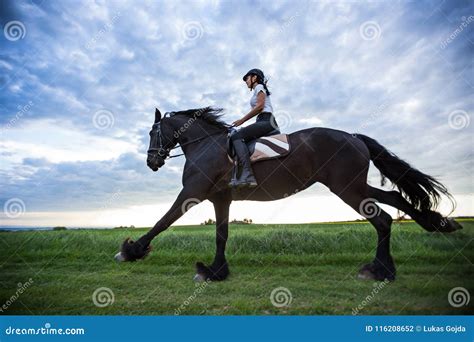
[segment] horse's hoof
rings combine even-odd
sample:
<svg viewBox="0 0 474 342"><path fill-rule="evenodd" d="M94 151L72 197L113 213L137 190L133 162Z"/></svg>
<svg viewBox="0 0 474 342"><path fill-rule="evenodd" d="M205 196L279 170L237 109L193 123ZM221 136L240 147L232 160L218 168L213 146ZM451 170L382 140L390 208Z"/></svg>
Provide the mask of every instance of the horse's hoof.
<svg viewBox="0 0 474 342"><path fill-rule="evenodd" d="M204 276L198 273L193 277L193 281L198 282L204 282L206 280Z"/></svg>
<svg viewBox="0 0 474 342"><path fill-rule="evenodd" d="M358 274L358 278L364 280L376 280L376 278L374 274L367 270L360 270Z"/></svg>
<svg viewBox="0 0 474 342"><path fill-rule="evenodd" d="M391 272L383 265L376 265L373 263L364 265L359 271L358 276L359 279L368 280L384 281L386 280L391 281L395 281L395 271Z"/></svg>
<svg viewBox="0 0 474 342"><path fill-rule="evenodd" d="M119 262L123 262L127 260L123 257L123 256L121 252L118 252L114 257L115 261Z"/></svg>
<svg viewBox="0 0 474 342"><path fill-rule="evenodd" d="M450 218L447 220L451 228L449 232L454 232L454 231L463 229L462 224L461 226L458 222L451 218Z"/></svg>

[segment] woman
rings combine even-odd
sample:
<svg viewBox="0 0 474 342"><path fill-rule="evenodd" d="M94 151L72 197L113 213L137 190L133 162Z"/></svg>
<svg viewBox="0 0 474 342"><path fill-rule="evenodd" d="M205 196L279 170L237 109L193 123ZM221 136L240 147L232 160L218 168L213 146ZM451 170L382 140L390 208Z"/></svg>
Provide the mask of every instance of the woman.
<svg viewBox="0 0 474 342"><path fill-rule="evenodd" d="M245 186L254 187L258 185L252 171L249 153L246 142L259 138L278 128L277 124L273 115L273 110L270 98L270 93L266 85L264 73L258 69L251 69L244 75L243 79L250 90L254 92L250 102L252 110L242 118L233 122L233 126L239 126L248 120L257 115L256 122L241 129L231 135L231 139L239 162L242 166L242 171L239 179L232 179L229 185L232 187L243 187Z"/></svg>

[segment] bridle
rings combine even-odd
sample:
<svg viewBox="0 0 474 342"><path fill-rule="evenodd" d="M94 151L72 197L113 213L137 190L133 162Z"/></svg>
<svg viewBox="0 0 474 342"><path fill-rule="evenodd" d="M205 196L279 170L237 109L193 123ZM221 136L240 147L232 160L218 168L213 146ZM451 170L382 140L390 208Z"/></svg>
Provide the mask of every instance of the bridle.
<svg viewBox="0 0 474 342"><path fill-rule="evenodd" d="M187 142L183 144L178 143L174 146L170 147L164 147L162 139L161 124L161 120L168 116L168 117L172 117L176 112L166 112L162 119L158 122L153 124L152 128L152 132L156 132L158 135L159 146L157 147L149 148L147 152L148 155L156 158L156 155L160 156L164 160L171 158L179 157L184 155L184 153L179 154L171 156L168 155L172 150L177 148L182 147L201 141L210 137L218 134L222 134L222 132L218 132L211 134L209 134Z"/></svg>
<svg viewBox="0 0 474 342"><path fill-rule="evenodd" d="M156 133L158 135L159 145L158 147L152 147L148 149L147 153L149 156L152 155L155 157L157 155L161 157L164 160L170 156L167 155L169 155L171 148L164 148L164 147L162 139L161 126L161 122L157 122L159 123L154 123L152 127L152 133Z"/></svg>

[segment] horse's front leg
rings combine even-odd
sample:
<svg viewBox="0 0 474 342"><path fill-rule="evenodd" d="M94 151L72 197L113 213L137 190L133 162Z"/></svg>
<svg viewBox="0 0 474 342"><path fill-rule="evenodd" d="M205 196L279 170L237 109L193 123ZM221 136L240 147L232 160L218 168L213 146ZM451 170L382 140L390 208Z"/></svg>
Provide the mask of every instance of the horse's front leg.
<svg viewBox="0 0 474 342"><path fill-rule="evenodd" d="M231 201L230 196L221 196L223 197L213 198L210 200L213 202L216 216L216 254L213 262L210 266L206 266L201 262L196 263L197 273L194 279L197 281L212 280L218 280L218 281L226 279L229 273L229 270L225 256L225 249L228 236L229 209Z"/></svg>
<svg viewBox="0 0 474 342"><path fill-rule="evenodd" d="M197 194L196 191L184 187L173 204L166 214L158 221L152 229L136 241L134 241L129 238L124 241L120 252L115 255L115 260L120 261L134 261L143 258L150 252L151 248L150 244L154 237L166 229L186 212L192 206L186 205L191 199L194 201L200 201L204 200L204 192Z"/></svg>

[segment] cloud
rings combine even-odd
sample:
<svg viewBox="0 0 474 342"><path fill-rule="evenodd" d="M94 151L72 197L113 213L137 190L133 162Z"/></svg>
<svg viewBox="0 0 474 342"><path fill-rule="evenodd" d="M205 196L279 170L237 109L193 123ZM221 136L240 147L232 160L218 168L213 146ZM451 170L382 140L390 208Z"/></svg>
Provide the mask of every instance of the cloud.
<svg viewBox="0 0 474 342"><path fill-rule="evenodd" d="M107 208L115 208L146 203L169 202L177 195L182 177L171 169L164 169L154 174L146 167L145 157L132 153L124 153L115 159L95 161L83 161L52 163L45 159L25 158L21 165L17 166L16 173L2 175L4 182L0 199L2 203L7 201L12 195L23 200L31 211L63 211L98 210L107 204ZM111 203L110 197L114 197Z"/></svg>
<svg viewBox="0 0 474 342"><path fill-rule="evenodd" d="M2 141L0 147L0 151L8 151L14 155L14 160L25 158L43 158L51 162L56 163L67 161L71 162L91 160L106 160L118 157L124 153L130 152L135 150L135 146L131 143L124 140L111 137L103 137L76 130L73 124L67 121L63 121L46 119L30 121L25 120L18 125L4 130L2 136ZM92 115L90 118L91 124L94 118Z"/></svg>
<svg viewBox="0 0 474 342"><path fill-rule="evenodd" d="M138 6L130 2L88 3L23 1L10 4L1 20L22 20L27 30L24 40L12 41L0 36L0 104L2 200L14 197L27 198L29 209L36 211L92 210L101 206L118 188L122 195L114 200L115 208L169 202L180 189L183 160L172 160L157 174L151 174L144 163L155 106L164 112L212 105L226 108L225 120L230 122L248 113L250 94L241 81L242 76L249 68L260 67L268 74L274 109L291 117L286 133L313 126L323 126L369 135L426 173L440 176L454 193L474 193L472 143L474 101L472 95L474 84L472 56L474 41L474 22L469 21L474 8L471 2L424 1L420 2L367 2L285 1L273 2L219 1L153 2ZM463 111L470 123L461 129L453 128L452 115L455 111ZM377 182L378 173L371 169L370 182ZM98 112L103 114L102 127L94 119ZM321 194L317 187L307 191L313 195Z"/></svg>

